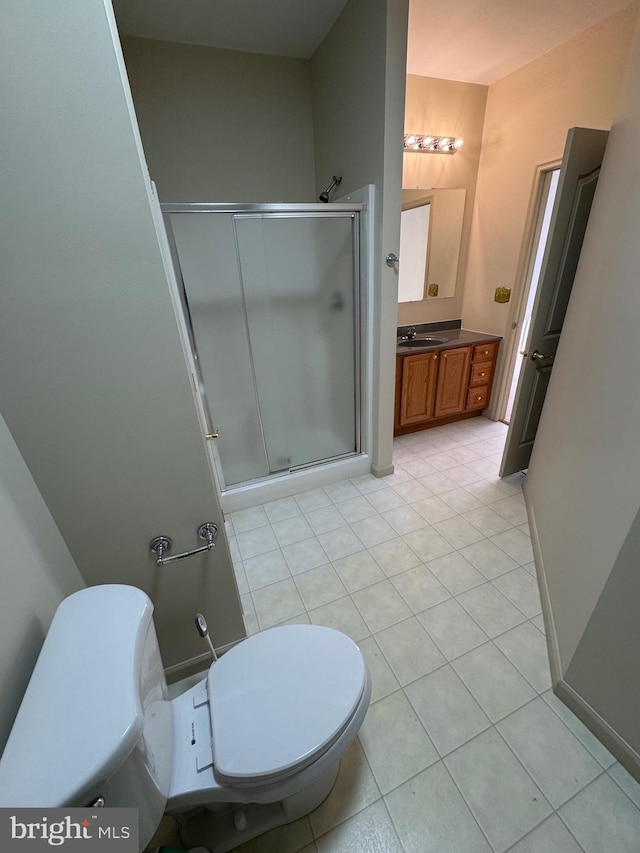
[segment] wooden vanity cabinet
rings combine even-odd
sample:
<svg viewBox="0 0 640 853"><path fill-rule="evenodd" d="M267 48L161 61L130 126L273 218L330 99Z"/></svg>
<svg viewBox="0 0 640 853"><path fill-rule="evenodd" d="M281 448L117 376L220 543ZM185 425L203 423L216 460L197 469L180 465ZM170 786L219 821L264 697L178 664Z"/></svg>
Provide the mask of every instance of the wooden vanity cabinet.
<svg viewBox="0 0 640 853"><path fill-rule="evenodd" d="M497 354L498 341L472 346L472 363L465 409L467 411L481 410L487 407L489 400L494 367Z"/></svg>
<svg viewBox="0 0 640 853"><path fill-rule="evenodd" d="M398 355L396 361L395 434L401 434L476 415L488 406L499 341L491 341L486 343L414 354Z"/></svg>

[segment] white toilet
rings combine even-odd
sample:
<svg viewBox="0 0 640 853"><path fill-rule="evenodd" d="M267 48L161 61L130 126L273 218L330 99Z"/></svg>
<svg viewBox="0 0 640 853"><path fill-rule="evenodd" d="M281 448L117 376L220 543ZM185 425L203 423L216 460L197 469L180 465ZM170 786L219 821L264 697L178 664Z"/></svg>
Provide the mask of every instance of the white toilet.
<svg viewBox="0 0 640 853"><path fill-rule="evenodd" d="M130 806L139 808L140 850L148 843L166 810L177 816L186 845L203 845L213 853L223 853L273 827L295 820L317 807L332 789L342 754L357 735L370 701L370 677L360 650L348 637L330 628L310 625L278 626L242 641L210 667L207 677L170 702L152 617L153 605L144 591L126 585L105 585L86 588L66 598L56 612L0 762L0 807L35 807Z"/></svg>

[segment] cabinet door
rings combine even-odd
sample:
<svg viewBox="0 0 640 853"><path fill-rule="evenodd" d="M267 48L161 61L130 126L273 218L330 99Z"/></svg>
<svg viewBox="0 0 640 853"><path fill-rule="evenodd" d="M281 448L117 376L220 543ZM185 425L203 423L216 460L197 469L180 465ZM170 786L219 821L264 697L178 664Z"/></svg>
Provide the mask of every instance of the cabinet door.
<svg viewBox="0 0 640 853"><path fill-rule="evenodd" d="M440 353L440 365L435 400L434 417L439 418L459 413L464 410L466 401L469 376L470 356L471 358L470 347L463 347L444 351Z"/></svg>
<svg viewBox="0 0 640 853"><path fill-rule="evenodd" d="M429 420L434 416L434 393L438 362L438 353L423 353L403 357L400 402L399 424L403 426Z"/></svg>

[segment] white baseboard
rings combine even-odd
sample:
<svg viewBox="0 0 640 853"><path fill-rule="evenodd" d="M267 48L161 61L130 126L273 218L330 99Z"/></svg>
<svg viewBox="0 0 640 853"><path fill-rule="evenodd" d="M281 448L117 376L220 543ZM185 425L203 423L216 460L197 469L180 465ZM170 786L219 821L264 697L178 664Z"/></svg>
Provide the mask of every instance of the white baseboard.
<svg viewBox="0 0 640 853"><path fill-rule="evenodd" d="M376 477L382 477L390 475L394 473L394 465L390 464L386 466L380 467L373 465L371 467L371 473Z"/></svg>
<svg viewBox="0 0 640 853"><path fill-rule="evenodd" d="M527 484L526 477L523 486L523 492L531 537L534 560L540 593L547 645L549 657L552 682L554 686L563 676L560 654L552 606L544 567L544 563L540 547L534 509L527 495Z"/></svg>
<svg viewBox="0 0 640 853"><path fill-rule="evenodd" d="M553 688L554 692L563 703L568 707L620 762L634 778L640 781L640 754L606 722L592 706L565 681L561 679Z"/></svg>
<svg viewBox="0 0 640 853"><path fill-rule="evenodd" d="M172 665L165 668L165 674L168 682L173 683L191 675L195 673L203 671L209 668L213 661L211 653L212 652L208 651L201 654ZM220 647L216 647L216 653L219 657L246 638L239 638L238 640Z"/></svg>

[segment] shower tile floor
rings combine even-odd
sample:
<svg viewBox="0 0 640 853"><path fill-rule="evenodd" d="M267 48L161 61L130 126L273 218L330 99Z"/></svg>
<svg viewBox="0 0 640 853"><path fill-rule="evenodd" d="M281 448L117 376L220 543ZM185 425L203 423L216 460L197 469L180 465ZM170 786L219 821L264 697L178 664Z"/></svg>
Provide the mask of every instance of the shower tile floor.
<svg viewBox="0 0 640 853"><path fill-rule="evenodd" d="M355 639L365 655L373 680L372 702L359 736L342 760L337 784L327 799L313 814L237 848L244 853L381 853L386 850L413 853L629 853L640 852L640 786L551 691L541 608L522 491L522 474L499 480L497 473L506 432L505 424L477 418L397 438L394 444L394 475L379 479L367 475L231 514L226 522L249 634L279 624L308 622L335 627Z"/></svg>

